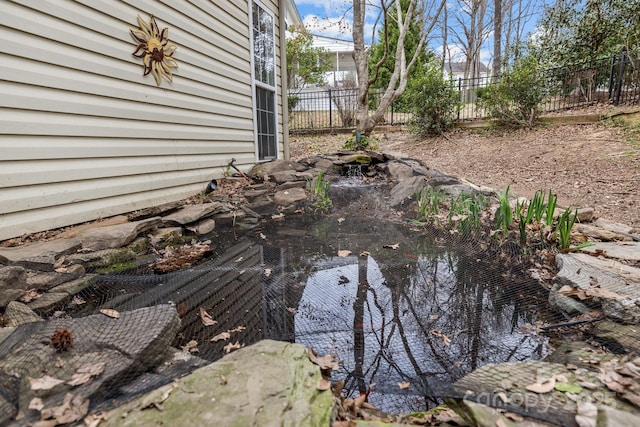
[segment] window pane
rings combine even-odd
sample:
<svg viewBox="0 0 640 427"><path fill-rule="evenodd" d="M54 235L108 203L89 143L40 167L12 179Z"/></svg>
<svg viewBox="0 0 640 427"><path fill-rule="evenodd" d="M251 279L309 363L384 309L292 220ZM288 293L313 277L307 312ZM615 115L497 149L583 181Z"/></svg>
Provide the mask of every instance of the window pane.
<svg viewBox="0 0 640 427"><path fill-rule="evenodd" d="M258 150L259 160L273 159L277 157L276 129L275 94L273 91L258 87L255 90L257 128Z"/></svg>
<svg viewBox="0 0 640 427"><path fill-rule="evenodd" d="M275 86L275 41L273 17L265 11L257 4L253 2L252 16L253 14L253 37L254 59L254 67L255 79L271 86Z"/></svg>

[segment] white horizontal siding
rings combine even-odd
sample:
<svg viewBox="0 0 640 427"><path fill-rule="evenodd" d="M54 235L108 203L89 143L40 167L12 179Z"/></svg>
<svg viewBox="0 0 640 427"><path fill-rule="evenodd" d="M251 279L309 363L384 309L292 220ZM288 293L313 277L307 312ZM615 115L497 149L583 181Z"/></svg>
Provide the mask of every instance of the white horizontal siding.
<svg viewBox="0 0 640 427"><path fill-rule="evenodd" d="M255 154L247 1L99 0L13 0L2 2L0 17L0 239L109 216L183 198L202 190L211 177L220 176L232 157L244 171L256 161ZM137 14L147 21L153 13L160 29L169 28L169 40L178 47L174 57L179 63L172 84L165 81L158 88L152 76L144 76L141 60L131 56L136 47L128 29L137 27ZM265 2L277 17L277 1ZM279 111L278 122L282 130L282 115ZM284 149L280 133L280 152ZM277 67L278 83L282 73Z"/></svg>

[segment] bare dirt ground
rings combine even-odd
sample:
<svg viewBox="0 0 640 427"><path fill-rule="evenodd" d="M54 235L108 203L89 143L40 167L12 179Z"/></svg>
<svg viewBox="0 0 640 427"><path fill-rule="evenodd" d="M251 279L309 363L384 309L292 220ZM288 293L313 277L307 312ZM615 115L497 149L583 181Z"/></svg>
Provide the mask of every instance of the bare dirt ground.
<svg viewBox="0 0 640 427"><path fill-rule="evenodd" d="M406 132L391 132L374 134L380 151L398 151L420 160L428 167L501 191L510 186L510 194L531 197L538 190L551 190L558 195L558 205L562 207L593 207L597 217L627 224L640 231L640 132L601 124L588 125L562 125L515 131L457 130L440 137L420 139ZM294 136L290 138L291 157L296 159L319 153L326 153L340 149L350 135Z"/></svg>

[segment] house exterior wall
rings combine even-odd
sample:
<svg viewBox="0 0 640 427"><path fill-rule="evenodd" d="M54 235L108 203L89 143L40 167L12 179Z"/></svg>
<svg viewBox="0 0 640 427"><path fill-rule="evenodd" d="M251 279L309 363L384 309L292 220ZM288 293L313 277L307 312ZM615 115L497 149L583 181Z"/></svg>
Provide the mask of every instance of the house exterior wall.
<svg viewBox="0 0 640 427"><path fill-rule="evenodd" d="M0 20L0 240L122 213L189 197L203 190L210 179L221 176L233 157L241 169L247 170L257 161L256 152L250 51L250 2L231 0L127 0L115 1L93 0L4 0ZM168 28L169 41L178 47L173 57L179 62L171 83L165 80L158 87L152 75L143 76L142 60L131 55L137 46L128 30L138 27L137 15L147 22L153 14L160 29ZM282 106L280 25L278 0L260 2L275 15L278 143L278 157L284 157L286 147Z"/></svg>

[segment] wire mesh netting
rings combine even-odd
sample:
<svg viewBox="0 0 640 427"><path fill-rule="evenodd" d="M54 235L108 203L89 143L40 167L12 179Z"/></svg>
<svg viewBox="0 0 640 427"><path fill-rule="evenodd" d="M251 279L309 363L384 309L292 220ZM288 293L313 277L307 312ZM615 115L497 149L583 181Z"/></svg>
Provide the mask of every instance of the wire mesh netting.
<svg viewBox="0 0 640 427"><path fill-rule="evenodd" d="M263 221L251 230L220 230L205 237L211 241L206 259L167 274L155 274L144 257L118 273L87 265L86 275L66 285L84 287L71 298L67 295L42 314L48 322L33 321L0 344L0 370L8 385L0 393L4 411L28 395L25 390L53 390L60 377L67 382L54 390L61 406L71 390L78 406L107 409L195 370L233 350L267 338L300 343L322 354L335 354L343 363L333 372L332 381L343 381L345 397L369 392L369 402L386 412L401 413L426 410L442 402L443 393L451 384L477 368L490 363L541 360L551 352L548 336L540 333L539 323L553 324L567 319L548 305L548 291L531 272L540 259L513 242L480 240L475 233L408 223L397 213L385 208L387 193L385 185L345 182L332 185L333 211L329 214L287 215L284 219ZM100 256L112 256L121 252L107 249Z"/></svg>

